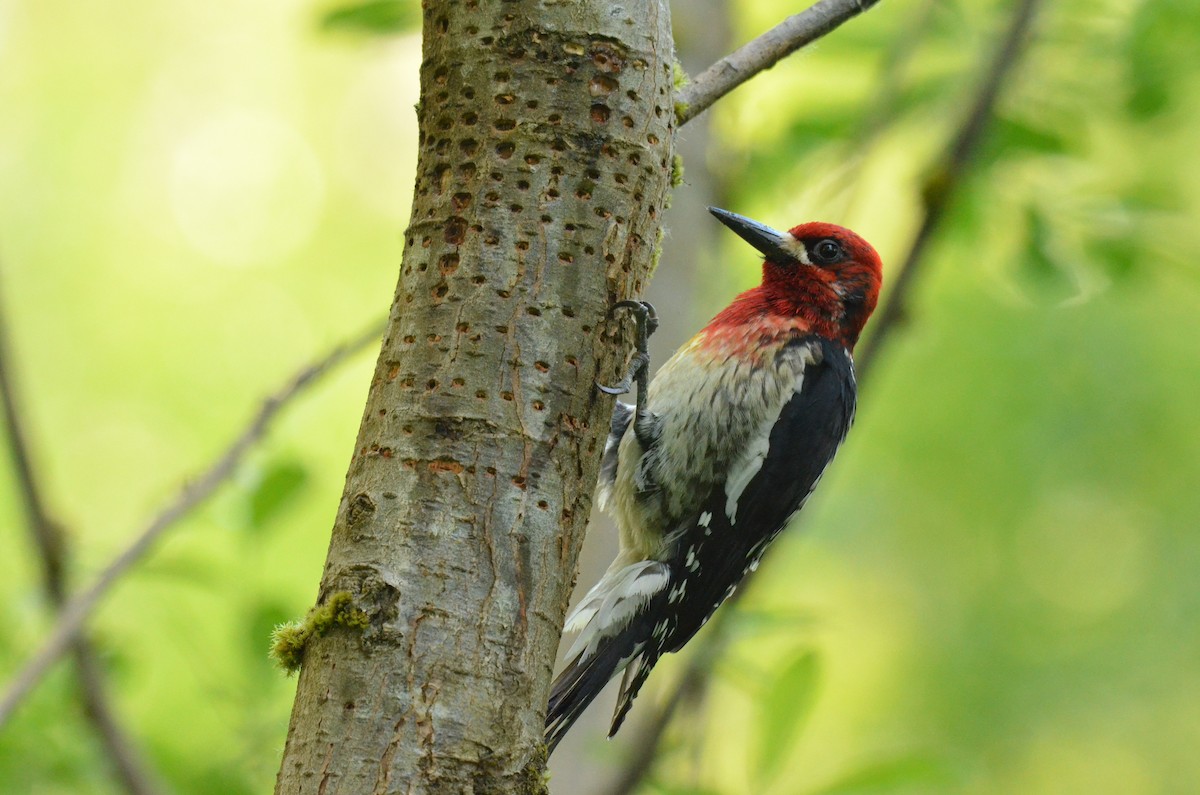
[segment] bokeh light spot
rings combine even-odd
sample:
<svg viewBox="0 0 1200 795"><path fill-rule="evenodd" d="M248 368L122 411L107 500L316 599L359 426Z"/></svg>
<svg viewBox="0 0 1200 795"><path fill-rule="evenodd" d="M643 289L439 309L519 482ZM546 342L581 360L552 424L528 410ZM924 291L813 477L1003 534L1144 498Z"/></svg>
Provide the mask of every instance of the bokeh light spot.
<svg viewBox="0 0 1200 795"><path fill-rule="evenodd" d="M1090 793L1096 795L1144 795L1162 791L1152 772L1135 748L1117 738L1074 730L1068 730L1061 733L1042 732L1029 743L1024 769L1009 791L1032 795L1059 795L1063 793Z"/></svg>
<svg viewBox="0 0 1200 795"><path fill-rule="evenodd" d="M190 244L218 264L237 267L271 264L290 254L310 237L324 201L324 180L318 161L310 146L291 125L264 113L239 112L212 120L183 141L174 152L170 188L171 206L177 225Z"/></svg>
<svg viewBox="0 0 1200 795"><path fill-rule="evenodd" d="M1147 552L1144 536L1146 523L1137 513L1103 495L1067 491L1046 501L1016 537L1018 569L1029 588L1052 605L1084 617L1101 618L1124 605L1133 598L1146 582Z"/></svg>

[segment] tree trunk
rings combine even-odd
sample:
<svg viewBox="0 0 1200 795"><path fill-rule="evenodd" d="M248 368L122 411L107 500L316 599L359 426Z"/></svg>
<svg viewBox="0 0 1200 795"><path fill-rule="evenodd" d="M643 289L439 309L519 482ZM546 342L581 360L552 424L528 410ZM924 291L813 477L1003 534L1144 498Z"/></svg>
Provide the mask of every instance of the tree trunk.
<svg viewBox="0 0 1200 795"><path fill-rule="evenodd" d="M449 0L424 3L424 56L418 113L421 136L416 190L400 280L334 528L317 602L342 611L315 626L308 640L276 793L517 793L544 791L541 745L545 698L612 405L592 387L594 380L616 378L628 356L628 338L604 333L607 308L617 300L640 294L650 271L670 176L674 127L670 22L667 0Z"/></svg>

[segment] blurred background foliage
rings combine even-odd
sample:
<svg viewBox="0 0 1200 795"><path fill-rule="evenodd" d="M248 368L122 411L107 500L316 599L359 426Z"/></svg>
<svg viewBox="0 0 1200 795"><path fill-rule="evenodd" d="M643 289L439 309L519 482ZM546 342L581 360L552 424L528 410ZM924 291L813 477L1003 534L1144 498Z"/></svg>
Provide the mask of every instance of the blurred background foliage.
<svg viewBox="0 0 1200 795"><path fill-rule="evenodd" d="M1200 414L1200 384L1199 61L1200 17L1190 0L1061 0L1043 7L1029 52L1007 85L985 143L928 255L904 325L864 381L857 427L796 532L784 536L755 578L705 696L672 725L643 792L838 795L877 793L1193 793L1200 778ZM391 302L413 177L419 41L415 0L317 8L307 1L100 4L0 0L0 270L3 300L39 474L72 543L71 583L84 584L185 481L233 438L261 400L308 360L382 316ZM294 687L264 654L272 626L302 614L314 596L372 362L361 355L295 405L222 493L184 523L109 598L93 624L119 714L170 792L267 792L278 764ZM1011 7L993 0L890 0L759 77L682 131L708 152L689 156L651 297L666 311L657 361L757 275L753 256L696 208L715 202L778 226L818 218L851 225L897 265L911 241L931 163L960 122ZM118 792L78 706L68 666L60 666L0 736L0 781L6 793ZM0 675L9 676L44 636L51 620L6 458L0 484ZM556 791L601 793L637 741L637 724L611 745L582 724L553 762ZM798 9L783 0L708 0L702 26L743 42ZM692 4L679 0L680 56L690 69L698 37ZM664 663L634 713L650 714L680 665ZM584 564L607 560L608 528L597 523Z"/></svg>

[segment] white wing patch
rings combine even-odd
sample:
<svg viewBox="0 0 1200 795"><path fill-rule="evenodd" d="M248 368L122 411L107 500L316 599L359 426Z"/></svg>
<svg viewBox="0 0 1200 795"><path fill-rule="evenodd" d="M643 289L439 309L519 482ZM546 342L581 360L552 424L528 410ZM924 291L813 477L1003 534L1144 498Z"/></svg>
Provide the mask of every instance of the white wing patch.
<svg viewBox="0 0 1200 795"><path fill-rule="evenodd" d="M645 560L608 573L591 589L567 619L565 631L581 631L567 654L570 659L580 654L584 660L594 654L604 638L616 635L656 593L667 585L670 571L668 566L660 561Z"/></svg>
<svg viewBox="0 0 1200 795"><path fill-rule="evenodd" d="M602 510L606 510L614 488L616 476L618 450L623 434L614 433L615 428L608 434L602 456L601 470L597 482L596 498L598 507ZM635 410L632 405L617 401L614 408L613 423L628 430L629 421L625 422L624 426L620 426L621 419L631 417Z"/></svg>
<svg viewBox="0 0 1200 795"><path fill-rule="evenodd" d="M606 511L610 500L612 496L612 484L602 479L597 482L596 495L596 503L598 508L602 511Z"/></svg>
<svg viewBox="0 0 1200 795"><path fill-rule="evenodd" d="M774 424L773 420L762 424L756 433L742 457L733 467L726 481L725 488L727 497L725 511L731 525L735 524L738 500L750 482L759 471L769 451L769 439L770 431ZM775 418L779 417L777 412Z"/></svg>
<svg viewBox="0 0 1200 795"><path fill-rule="evenodd" d="M731 525L735 524L739 499L746 488L760 470L769 452L771 432L788 402L802 390L805 371L802 367L796 377L794 387L791 391L783 390L775 404L768 407L758 428L752 436L746 449L742 455L731 468L725 483L726 502L725 511ZM803 361L806 365L814 362L812 350L810 346Z"/></svg>

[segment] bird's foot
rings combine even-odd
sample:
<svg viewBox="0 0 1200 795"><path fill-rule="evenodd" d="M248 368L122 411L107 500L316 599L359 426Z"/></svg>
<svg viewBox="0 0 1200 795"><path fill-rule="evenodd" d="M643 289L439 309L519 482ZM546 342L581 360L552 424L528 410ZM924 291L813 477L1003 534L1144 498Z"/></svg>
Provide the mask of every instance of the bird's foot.
<svg viewBox="0 0 1200 795"><path fill-rule="evenodd" d="M646 388L649 363L648 338L657 330L659 323L657 313L653 305L644 301L624 300L612 305L608 314L610 318L617 310L626 309L634 314L636 325L635 353L631 361L629 370L624 378L615 385L609 386L596 382L597 388L606 394L617 395L628 393L636 382L639 387L639 404Z"/></svg>

